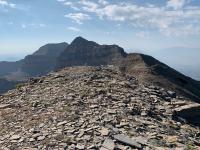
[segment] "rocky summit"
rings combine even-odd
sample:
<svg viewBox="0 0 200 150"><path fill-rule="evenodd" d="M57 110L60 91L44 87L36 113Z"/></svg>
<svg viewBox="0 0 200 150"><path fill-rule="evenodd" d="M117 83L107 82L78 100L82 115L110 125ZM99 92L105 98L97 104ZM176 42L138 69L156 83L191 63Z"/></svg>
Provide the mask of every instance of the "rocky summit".
<svg viewBox="0 0 200 150"><path fill-rule="evenodd" d="M199 117L196 110L200 109L199 105L182 96L178 96L175 92L167 90L161 87L142 83L135 76L120 71L119 67L109 66L99 67L71 67L49 74L46 76L32 79L28 82L17 86L17 89L10 91L0 97L0 149L5 150L64 150L137 150L135 149L143 150L169 150L173 149L178 150L183 150L200 149L200 131L198 121L193 118L193 116Z"/></svg>

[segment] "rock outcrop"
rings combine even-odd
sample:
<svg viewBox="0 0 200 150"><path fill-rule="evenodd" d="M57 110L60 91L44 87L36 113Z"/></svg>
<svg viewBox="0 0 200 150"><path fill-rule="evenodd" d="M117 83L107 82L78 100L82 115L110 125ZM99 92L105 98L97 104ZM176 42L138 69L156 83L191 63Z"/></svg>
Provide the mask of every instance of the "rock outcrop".
<svg viewBox="0 0 200 150"><path fill-rule="evenodd" d="M64 69L39 78L35 78L13 90L1 96L0 97L0 149L13 149L17 150L26 149L52 149L57 150L61 149L74 150L93 150L97 149L106 150L112 150L117 149L121 150L130 149L163 149L167 150L176 149L200 149L200 131L198 127L192 126L186 122L178 122L172 118L174 111L185 105L195 104L184 97L177 96L173 91L169 91L159 86L149 85L139 82L135 76L121 72L119 67L109 66L103 67L73 67Z"/></svg>
<svg viewBox="0 0 200 150"><path fill-rule="evenodd" d="M185 105L176 109L175 110L173 116L176 119L180 121L182 121L180 120L184 121L200 126L200 104L196 103L188 105Z"/></svg>

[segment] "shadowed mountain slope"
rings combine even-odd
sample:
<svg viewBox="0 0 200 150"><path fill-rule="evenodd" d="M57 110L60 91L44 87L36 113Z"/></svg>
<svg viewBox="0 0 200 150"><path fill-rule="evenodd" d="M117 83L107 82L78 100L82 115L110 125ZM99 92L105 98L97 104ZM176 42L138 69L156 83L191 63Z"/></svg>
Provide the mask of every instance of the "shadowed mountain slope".
<svg viewBox="0 0 200 150"><path fill-rule="evenodd" d="M199 82L191 78L184 75L163 63L150 56L142 54L134 53L133 54L129 54L122 65L124 70L125 71L131 74L133 74L137 76L141 82L152 83L166 88L171 90L175 90L178 93L191 97L195 100L199 102L200 94L200 86Z"/></svg>
<svg viewBox="0 0 200 150"><path fill-rule="evenodd" d="M31 76L35 76L42 75L46 74L51 71L55 68L56 61L58 56L65 50L68 45L67 43L60 43L56 44L48 44L44 46L43 46L37 51L31 55L29 55L25 57L21 66L21 71L26 73Z"/></svg>
<svg viewBox="0 0 200 150"><path fill-rule="evenodd" d="M81 37L77 37L65 50L65 51L61 53L57 60L57 68L62 68L68 66L80 66L84 65L93 66L103 65L114 64L119 64L122 59L127 55L122 48L116 45L100 45L94 42L90 41L87 40Z"/></svg>
<svg viewBox="0 0 200 150"><path fill-rule="evenodd" d="M22 63L22 61L12 62L3 61L1 62L0 63L0 76L4 76L12 72L13 72L17 71L20 67Z"/></svg>
<svg viewBox="0 0 200 150"><path fill-rule="evenodd" d="M48 73L54 69L55 67L57 57L59 56L61 52L65 50L68 45L67 43L60 43L56 44L48 44L44 46L43 46L37 51L31 55L26 56L25 58L19 61L15 62L0 62L0 77L3 78L5 79L1 81L3 82L0 82L0 93L5 92L10 89L14 88L16 83L23 81L26 81L28 78L41 75L44 75Z"/></svg>
<svg viewBox="0 0 200 150"><path fill-rule="evenodd" d="M18 83L21 83L18 81L9 81L5 79L1 78L0 79L0 93L2 93L6 92L11 89L14 89Z"/></svg>

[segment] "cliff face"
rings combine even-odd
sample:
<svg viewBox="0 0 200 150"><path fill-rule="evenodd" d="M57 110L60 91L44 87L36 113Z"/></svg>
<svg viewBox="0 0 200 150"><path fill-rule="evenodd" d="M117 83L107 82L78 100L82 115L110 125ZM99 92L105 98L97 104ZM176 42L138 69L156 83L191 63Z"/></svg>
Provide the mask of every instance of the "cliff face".
<svg viewBox="0 0 200 150"><path fill-rule="evenodd" d="M84 65L93 66L105 65L112 64L119 64L123 58L125 58L127 54L125 53L123 49L116 45L100 45L94 42L90 41L88 41L80 37L78 37L66 48L64 52L61 53L57 60L57 67L55 68L61 68L69 66L80 66Z"/></svg>

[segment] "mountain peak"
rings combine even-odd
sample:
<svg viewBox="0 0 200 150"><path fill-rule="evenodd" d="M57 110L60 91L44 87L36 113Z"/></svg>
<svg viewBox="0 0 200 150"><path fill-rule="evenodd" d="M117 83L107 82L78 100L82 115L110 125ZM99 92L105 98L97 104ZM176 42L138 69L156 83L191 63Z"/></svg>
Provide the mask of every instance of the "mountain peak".
<svg viewBox="0 0 200 150"><path fill-rule="evenodd" d="M83 45L87 44L92 45L98 45L98 44L92 41L90 41L80 36L78 37L77 37L72 41L71 45Z"/></svg>

